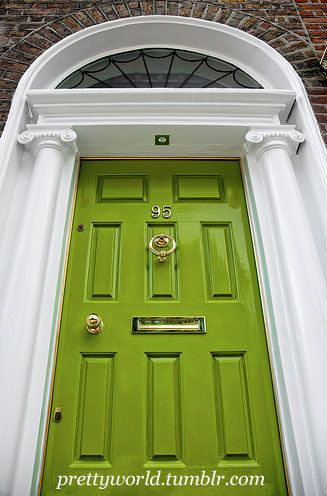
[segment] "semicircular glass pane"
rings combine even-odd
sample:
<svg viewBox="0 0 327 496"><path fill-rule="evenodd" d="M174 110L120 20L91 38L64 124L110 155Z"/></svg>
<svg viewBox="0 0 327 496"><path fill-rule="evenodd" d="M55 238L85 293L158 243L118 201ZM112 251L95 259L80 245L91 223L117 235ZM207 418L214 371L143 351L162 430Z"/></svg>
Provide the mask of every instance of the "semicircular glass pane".
<svg viewBox="0 0 327 496"><path fill-rule="evenodd" d="M189 51L166 48L146 48L107 56L87 64L71 74L60 83L57 88L155 88L247 88L258 89L263 87L248 74L236 66L223 60L202 54Z"/></svg>

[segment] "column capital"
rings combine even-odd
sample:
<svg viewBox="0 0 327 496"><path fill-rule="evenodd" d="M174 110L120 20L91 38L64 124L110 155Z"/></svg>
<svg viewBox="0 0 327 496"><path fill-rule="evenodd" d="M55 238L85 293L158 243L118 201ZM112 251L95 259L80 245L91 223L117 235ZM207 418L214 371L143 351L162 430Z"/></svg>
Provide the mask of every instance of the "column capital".
<svg viewBox="0 0 327 496"><path fill-rule="evenodd" d="M281 148L287 151L289 155L294 154L296 151L299 144L305 141L305 135L299 131L296 130L294 126L275 126L277 127L265 128L254 128L247 133L245 137L245 148L247 152L253 154L258 158L260 157L262 153L270 149L274 149Z"/></svg>
<svg viewBox="0 0 327 496"><path fill-rule="evenodd" d="M19 143L26 146L36 155L41 148L53 148L59 150L67 157L71 155L75 155L77 151L76 141L77 135L74 130L69 128L55 129L39 129L29 129L21 133L17 138Z"/></svg>

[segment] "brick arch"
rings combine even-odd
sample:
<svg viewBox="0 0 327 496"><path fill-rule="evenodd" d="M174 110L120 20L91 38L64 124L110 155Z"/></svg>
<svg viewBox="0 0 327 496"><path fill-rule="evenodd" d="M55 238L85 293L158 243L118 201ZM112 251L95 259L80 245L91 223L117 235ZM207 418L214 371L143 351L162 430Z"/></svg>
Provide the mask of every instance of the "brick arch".
<svg viewBox="0 0 327 496"><path fill-rule="evenodd" d="M31 63L48 48L65 37L87 27L109 21L129 17L134 17L142 15L174 15L198 18L231 26L244 31L264 41L274 48L293 64L298 73L301 69L296 62L305 58L316 59L316 54L307 35L301 35L276 23L240 9L231 8L225 5L195 1L170 1L166 4L162 1L137 1L123 2L118 0L104 3L98 6L72 11L44 24L21 38L0 57L4 63L3 67L8 70L16 68L11 66L14 61L19 61L21 65L11 72L22 73ZM301 30L300 24L293 29Z"/></svg>
<svg viewBox="0 0 327 496"><path fill-rule="evenodd" d="M5 120L14 91L22 75L35 59L54 44L68 36L90 26L113 20L144 15L173 15L198 18L228 25L246 32L264 41L275 49L291 63L308 88L324 86L324 76L318 62L317 54L299 18L293 21L292 30L283 26L284 16L278 16L282 19L276 23L276 16L272 16L274 21L256 14L248 12L241 8L233 8L228 5L221 3L198 1L155 0L127 1L115 0L110 2L94 2L93 6L82 9L69 9L65 14L57 16L52 20L43 24L19 39L0 56L0 88L2 87L2 103L0 109L0 122ZM316 91L312 91L315 98ZM314 85L311 84L314 79Z"/></svg>

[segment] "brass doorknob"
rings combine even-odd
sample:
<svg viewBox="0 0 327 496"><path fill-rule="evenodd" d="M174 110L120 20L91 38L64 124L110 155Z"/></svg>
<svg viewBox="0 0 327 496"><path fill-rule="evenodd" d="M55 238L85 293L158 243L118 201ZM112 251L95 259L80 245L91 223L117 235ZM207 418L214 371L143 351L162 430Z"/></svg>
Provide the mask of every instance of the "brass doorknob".
<svg viewBox="0 0 327 496"><path fill-rule="evenodd" d="M175 240L174 240L172 236L171 236L167 234L161 233L156 235L150 240L149 244L149 248L151 252L155 255L157 255L159 262L163 262L167 259L165 258L169 256L176 250L177 245ZM166 250L161 250L159 251L154 248L154 245L160 248L166 247L169 243L170 241L172 245L172 246L169 250L165 251Z"/></svg>
<svg viewBox="0 0 327 496"><path fill-rule="evenodd" d="M89 315L88 316L86 320L86 329L89 333L93 334L97 334L101 332L102 331L104 326L103 322L101 318L98 314L94 313L93 313Z"/></svg>

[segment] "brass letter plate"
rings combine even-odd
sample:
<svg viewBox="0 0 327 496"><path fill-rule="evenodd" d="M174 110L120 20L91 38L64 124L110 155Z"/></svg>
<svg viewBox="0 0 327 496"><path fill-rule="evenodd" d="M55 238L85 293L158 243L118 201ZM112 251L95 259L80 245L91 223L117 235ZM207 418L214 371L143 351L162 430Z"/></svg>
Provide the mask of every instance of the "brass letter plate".
<svg viewBox="0 0 327 496"><path fill-rule="evenodd" d="M132 326L132 333L139 333L146 334L150 333L155 334L161 333L184 334L186 333L191 334L202 334L206 333L206 328L205 317L196 317L180 316L176 317L168 316L166 317L133 317Z"/></svg>

